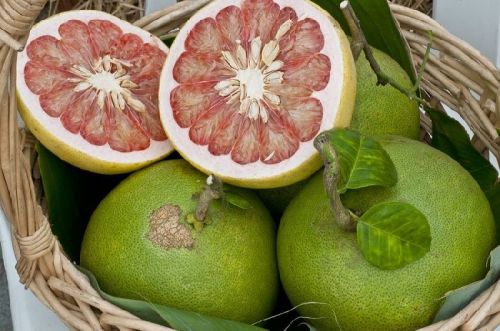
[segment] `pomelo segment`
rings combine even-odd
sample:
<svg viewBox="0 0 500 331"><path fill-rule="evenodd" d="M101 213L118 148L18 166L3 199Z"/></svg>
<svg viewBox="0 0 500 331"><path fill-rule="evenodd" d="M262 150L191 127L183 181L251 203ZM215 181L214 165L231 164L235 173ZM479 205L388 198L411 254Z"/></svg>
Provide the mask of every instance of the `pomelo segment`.
<svg viewBox="0 0 500 331"><path fill-rule="evenodd" d="M185 24L172 46L160 79L159 106L162 123L171 142L185 159L205 173L216 174L228 183L251 188L268 188L288 185L308 177L322 166L312 141L319 132L336 126L344 127L350 124L355 98L355 68L347 39L337 23L325 12L311 2L287 0L216 0L202 9Z"/></svg>
<svg viewBox="0 0 500 331"><path fill-rule="evenodd" d="M70 11L53 16L32 27L25 50L17 56L17 93L21 114L27 126L39 140L58 156L68 162L83 169L106 174L128 172L144 166L169 154L173 149L162 128L158 110L158 89L160 72L165 61L168 49L160 40L145 31L106 13L95 11Z"/></svg>

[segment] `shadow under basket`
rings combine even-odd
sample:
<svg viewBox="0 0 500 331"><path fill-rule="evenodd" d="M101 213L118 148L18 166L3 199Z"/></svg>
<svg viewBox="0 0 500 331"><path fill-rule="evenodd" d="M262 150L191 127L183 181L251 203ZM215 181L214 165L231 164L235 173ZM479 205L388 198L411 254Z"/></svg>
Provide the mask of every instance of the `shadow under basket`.
<svg viewBox="0 0 500 331"><path fill-rule="evenodd" d="M47 306L55 312L70 329L85 330L173 330L140 319L102 299L90 284L86 276L80 273L64 253L59 242L52 232L46 215L41 205L40 180L34 137L18 126L15 86L15 66L16 50L22 48L21 42L46 4L46 0L2 0L0 4L0 61L0 203L11 224L15 255L18 261L17 268L21 281ZM472 140L474 146L485 155L491 152L496 159L500 159L500 139L496 128L500 126L500 71L474 48L448 32L428 16L418 11L399 5L391 4L391 8L410 47L414 62L418 68L422 62L428 42L427 32L432 29L434 35L433 48L424 72L421 86L427 99L435 108L442 109L442 105L446 105L458 113L474 132ZM500 281L488 289L457 315L450 319L428 327L422 330L494 330L500 323ZM211 0L185 0L135 21L136 25L155 34L164 36L181 25L196 11ZM431 120L422 114L421 123L423 140L428 140L431 129Z"/></svg>

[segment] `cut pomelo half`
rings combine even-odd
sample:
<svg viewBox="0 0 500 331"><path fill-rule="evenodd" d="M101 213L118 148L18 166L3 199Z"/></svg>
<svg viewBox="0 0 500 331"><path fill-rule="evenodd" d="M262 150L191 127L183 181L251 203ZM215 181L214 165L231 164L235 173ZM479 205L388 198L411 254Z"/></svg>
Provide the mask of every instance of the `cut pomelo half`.
<svg viewBox="0 0 500 331"><path fill-rule="evenodd" d="M70 11L53 16L32 27L24 52L19 53L17 60L17 96L21 115L30 131L49 149L62 159L80 168L94 172L108 174L128 172L137 169L164 157L173 150L162 128L158 110L158 88L160 75L168 50L162 41L145 31L106 13L95 11Z"/></svg>
<svg viewBox="0 0 500 331"><path fill-rule="evenodd" d="M161 120L171 142L183 157L203 172L217 175L230 184L253 188L270 188L288 185L306 178L322 166L312 142L319 132L335 127L349 126L354 106L356 80L354 62L346 36L330 15L309 1L285 0L216 0L199 11L183 27L171 48L160 79L159 102Z"/></svg>

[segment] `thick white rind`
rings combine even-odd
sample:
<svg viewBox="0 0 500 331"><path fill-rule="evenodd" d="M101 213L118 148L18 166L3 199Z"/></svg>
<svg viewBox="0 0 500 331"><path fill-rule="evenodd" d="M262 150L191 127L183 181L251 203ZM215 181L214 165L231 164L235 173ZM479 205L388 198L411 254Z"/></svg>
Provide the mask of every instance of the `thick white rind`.
<svg viewBox="0 0 500 331"><path fill-rule="evenodd" d="M26 84L24 77L24 67L29 60L26 49L18 54L16 67L17 75L17 93L22 116L29 128L37 138L53 152L61 158L81 168L92 171L103 173L117 173L130 171L146 163L150 163L167 155L173 151L173 147L169 141L151 141L151 146L147 150L124 153L112 150L108 144L101 146L92 145L78 134L73 134L65 129L59 119L51 117L41 108L38 95L32 93ZM69 11L51 17L35 25L30 32L27 43L43 35L49 35L61 39L57 28L63 23L72 19L79 20L87 23L91 20L96 19L108 20L121 28L125 33L129 32L137 35L145 42L156 46L167 54L169 49L159 38L131 24L104 12L88 10L83 11Z"/></svg>
<svg viewBox="0 0 500 331"><path fill-rule="evenodd" d="M189 128L183 129L178 126L173 116L173 112L170 103L170 93L178 84L173 77L173 68L178 58L185 49L183 44L188 34L197 22L208 17L215 17L220 10L231 5L241 6L241 0L219 0L211 3L196 14L188 21L180 32L171 48L171 52L163 69L160 81L159 105L162 122L169 138L177 150L190 162L196 167L205 172L215 174L229 182L236 185L260 188L265 187L280 186L272 179L284 176L305 163L311 161L317 154L312 141L301 143L298 151L292 157L277 164L269 165L260 161L245 165L241 165L231 160L230 155L220 156L214 156L208 150L207 146L201 146L192 142L189 137ZM325 37L325 46L321 52L331 58L331 75L329 84L324 90L313 93L312 97L316 97L323 102L323 118L320 132L334 127L345 83L346 74L344 71L346 66L344 62L342 44L339 34L340 29L336 27L329 16L315 5L307 1L285 0L274 0L283 8L289 6L296 11L300 20L309 17L318 22ZM283 180L283 185L287 185L295 180ZM319 165L316 161L316 171Z"/></svg>

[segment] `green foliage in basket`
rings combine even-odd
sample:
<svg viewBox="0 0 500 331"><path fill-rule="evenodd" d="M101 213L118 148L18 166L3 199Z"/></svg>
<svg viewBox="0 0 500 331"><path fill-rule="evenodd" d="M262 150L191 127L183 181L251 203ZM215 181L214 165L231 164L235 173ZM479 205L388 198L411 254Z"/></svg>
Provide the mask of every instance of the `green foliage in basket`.
<svg viewBox="0 0 500 331"><path fill-rule="evenodd" d="M65 251L72 260L78 262L80 254L80 248L84 232L91 214L99 203L115 185L125 177L123 176L110 176L100 175L81 170L61 160L42 145L37 143L36 149L38 153L40 170L45 197L47 201L49 220L52 226L52 230L62 245Z"/></svg>
<svg viewBox="0 0 500 331"><path fill-rule="evenodd" d="M338 156L340 170L340 176L337 187L337 191L342 194L349 189L358 189L370 186L380 186L389 187L397 184L397 172L388 154L377 141L369 137L361 135L358 131L339 129L335 129L322 134L328 137L329 142L333 145Z"/></svg>
<svg viewBox="0 0 500 331"><path fill-rule="evenodd" d="M432 146L442 151L450 156L461 164L471 174L481 187L485 193L490 192L497 181L498 174L496 170L471 144L468 134L458 121L449 117L445 113L432 110L428 110L427 113L432 120L433 125L432 140Z"/></svg>
<svg viewBox="0 0 500 331"><path fill-rule="evenodd" d="M115 297L108 294L102 291L94 275L89 271L83 268L79 267L77 268L88 277L93 288L107 301L123 309L132 313L141 319L149 321L174 328L178 331L262 331L266 330L259 327L238 322L211 317L196 313L177 309L144 301L134 300Z"/></svg>
<svg viewBox="0 0 500 331"><path fill-rule="evenodd" d="M430 251L431 241L431 235L429 223L424 215L416 208L410 204L402 202L389 202L376 205L371 208L358 219L357 232L357 240L361 250L366 259L371 263L383 269L391 270L400 268L413 262L423 257Z"/></svg>
<svg viewBox="0 0 500 331"><path fill-rule="evenodd" d="M497 240L500 241L500 183L497 181L491 191L488 192L487 196L489 200L495 220L495 221L497 228Z"/></svg>

